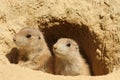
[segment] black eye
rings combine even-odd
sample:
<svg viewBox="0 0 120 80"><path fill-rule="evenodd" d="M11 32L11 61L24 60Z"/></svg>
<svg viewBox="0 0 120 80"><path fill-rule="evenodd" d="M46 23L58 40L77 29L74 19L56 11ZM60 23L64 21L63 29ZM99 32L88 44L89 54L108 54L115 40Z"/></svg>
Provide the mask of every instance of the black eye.
<svg viewBox="0 0 120 80"><path fill-rule="evenodd" d="M69 43L65 46L70 47L72 45Z"/></svg>
<svg viewBox="0 0 120 80"><path fill-rule="evenodd" d="M28 34L27 33L26 38L30 38L31 36L32 35Z"/></svg>
<svg viewBox="0 0 120 80"><path fill-rule="evenodd" d="M40 35L38 38L39 39L41 39Z"/></svg>

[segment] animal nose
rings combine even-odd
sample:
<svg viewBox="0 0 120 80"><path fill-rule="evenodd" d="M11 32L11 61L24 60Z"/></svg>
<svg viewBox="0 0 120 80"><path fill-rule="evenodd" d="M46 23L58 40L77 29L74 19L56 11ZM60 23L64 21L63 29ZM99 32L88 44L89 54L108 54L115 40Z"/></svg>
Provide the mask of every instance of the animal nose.
<svg viewBox="0 0 120 80"><path fill-rule="evenodd" d="M15 41L17 40L13 39L14 42L17 42Z"/></svg>
<svg viewBox="0 0 120 80"><path fill-rule="evenodd" d="M54 46L53 49L56 50L58 48Z"/></svg>

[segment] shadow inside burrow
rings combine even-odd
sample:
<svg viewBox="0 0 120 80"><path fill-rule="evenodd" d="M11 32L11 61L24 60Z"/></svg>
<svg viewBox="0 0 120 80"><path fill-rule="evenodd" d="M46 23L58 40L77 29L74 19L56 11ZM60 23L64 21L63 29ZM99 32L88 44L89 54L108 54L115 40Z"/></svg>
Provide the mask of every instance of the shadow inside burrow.
<svg viewBox="0 0 120 80"><path fill-rule="evenodd" d="M93 75L104 75L108 73L108 70L107 70L105 65L103 64L102 63L102 62L96 59L96 49L97 49L99 45L99 41L96 40L96 35L89 30L89 27L83 24L82 25L70 23L66 21L56 21L60 24L58 25L54 25L51 27L48 26L50 25L44 24L46 25L42 24L43 25L46 27L41 30L44 32L45 39L47 43L49 48L50 48L50 49L53 54L52 50L52 46L56 43L59 38L70 38L74 40L78 43L80 50L80 52L82 55L86 60L90 67L91 73ZM51 22L52 24L52 21ZM54 21L53 22L54 24Z"/></svg>
<svg viewBox="0 0 120 80"><path fill-rule="evenodd" d="M65 21L62 22L60 21L61 22L57 21L61 24L57 25L53 25L52 27L47 26L41 30L44 32L45 39L48 44L48 46L50 49L52 53L52 46L56 43L59 38L69 38L73 39L78 43L80 50L80 52L84 58L85 58L87 62L90 66L91 71L92 75L103 75L108 73L108 72L105 65L103 64L102 63L102 62L96 59L96 49L98 48L99 44L99 43L96 39L96 35L92 33L89 29L89 27L83 24L82 25L70 23ZM18 49L16 48L12 48L12 49L6 56L10 62L11 63L17 64L18 62Z"/></svg>
<svg viewBox="0 0 120 80"><path fill-rule="evenodd" d="M15 47L14 46L8 54L6 54L6 56L10 63L17 64L18 62L18 58L19 52L17 48Z"/></svg>

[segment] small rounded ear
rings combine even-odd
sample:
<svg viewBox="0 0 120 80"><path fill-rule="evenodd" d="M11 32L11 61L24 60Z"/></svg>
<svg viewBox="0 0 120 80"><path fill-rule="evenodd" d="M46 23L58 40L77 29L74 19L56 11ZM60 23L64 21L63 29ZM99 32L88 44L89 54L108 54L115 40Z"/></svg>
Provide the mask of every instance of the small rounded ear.
<svg viewBox="0 0 120 80"><path fill-rule="evenodd" d="M79 50L79 46L76 46L76 50Z"/></svg>

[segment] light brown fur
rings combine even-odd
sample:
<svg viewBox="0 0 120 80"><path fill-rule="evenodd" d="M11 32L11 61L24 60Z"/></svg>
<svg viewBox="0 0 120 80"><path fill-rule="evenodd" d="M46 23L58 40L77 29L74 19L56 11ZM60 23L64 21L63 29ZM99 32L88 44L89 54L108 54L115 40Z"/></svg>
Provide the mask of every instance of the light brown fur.
<svg viewBox="0 0 120 80"><path fill-rule="evenodd" d="M18 33L14 35L13 39L15 44L19 47L19 51L18 64L22 66L24 66L30 68L34 70L39 70L50 73L53 73L53 59L51 54L44 39L42 32L39 31L39 30L32 28L27 27L22 29L18 32Z"/></svg>
<svg viewBox="0 0 120 80"><path fill-rule="evenodd" d="M65 76L69 75L73 76L80 75L90 75L90 70L87 63L86 64L85 60L80 53L79 50L78 44L73 40L68 38L62 38L60 39L55 43L53 47L53 51L55 55L55 74L58 75L67 75Z"/></svg>

